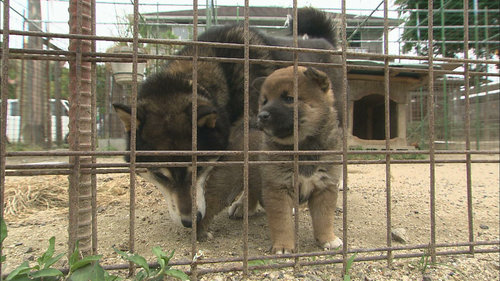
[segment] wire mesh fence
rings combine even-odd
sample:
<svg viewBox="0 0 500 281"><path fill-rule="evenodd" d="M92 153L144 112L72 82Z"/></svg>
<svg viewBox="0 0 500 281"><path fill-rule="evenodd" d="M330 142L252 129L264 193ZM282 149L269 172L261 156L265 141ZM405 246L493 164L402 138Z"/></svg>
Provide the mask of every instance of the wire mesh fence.
<svg viewBox="0 0 500 281"><path fill-rule="evenodd" d="M107 268L134 271L130 265L118 260L112 247L152 257L151 248L157 244L177 252L172 262L195 280L211 273L242 272L246 278L253 274L252 270L334 264L342 262L344 274L354 252L356 261L392 260L402 258L418 258L428 254L434 263L437 256L499 252L498 210L499 120L498 24L499 6L495 1L403 1L371 3L369 8L339 1L328 8L317 5L337 22L339 40L335 49L298 47L315 36L298 34L296 1L277 7L243 5L229 6L194 2L173 4L154 2L76 1L30 1L25 5L3 0L2 81L2 99L1 122L0 178L2 213L12 231L7 241L13 245L17 239L33 251L41 251L40 243L56 233L60 248L67 244L70 253L78 240L84 254L102 254ZM145 118L138 92L141 84L175 63L190 75L190 120L198 119L200 98L210 93L203 81L209 76L220 79L215 69L207 70L206 65L233 65L242 91L242 145L237 149L199 148L200 121L191 123L190 140L179 149L164 149L142 144ZM293 66L296 78L299 66L314 67L338 72L342 78L334 82L341 101L338 106L342 139L334 150L301 150L299 144L299 81L294 78L294 143L282 151L262 151L251 148L252 106L253 68L271 69ZM264 211L249 219L253 167L264 169L278 165L293 165L295 194L299 194L299 171L310 164L341 167L342 180L336 211L335 233L344 240L340 248L321 251L314 244L308 207L300 207L298 195L294 200L294 233L297 253L270 254L269 229ZM228 220L224 212L215 217L208 242L199 242L198 202L208 196L202 188L188 188L191 229L179 227L168 215L173 202L166 202L151 181L135 175L174 169L190 166L190 182L197 183L207 167L237 167L234 177L241 178L243 220ZM203 33L227 24L241 24L241 41L206 41ZM11 271L27 257L22 247L4 247L3 252L14 257L2 266L2 275ZM254 28L269 38L290 37L288 46L252 43L249 32ZM406 246L393 239L396 226L414 230ZM129 123L124 126L113 104L129 107ZM254 55L260 52L286 53L289 58L277 60ZM335 61L306 61L299 56L335 56ZM239 55L212 55L205 50L233 50ZM159 139L181 139L170 131ZM441 167L451 167L455 172L449 175ZM33 232L40 232L40 240L31 239ZM217 197L232 196L221 192Z"/></svg>

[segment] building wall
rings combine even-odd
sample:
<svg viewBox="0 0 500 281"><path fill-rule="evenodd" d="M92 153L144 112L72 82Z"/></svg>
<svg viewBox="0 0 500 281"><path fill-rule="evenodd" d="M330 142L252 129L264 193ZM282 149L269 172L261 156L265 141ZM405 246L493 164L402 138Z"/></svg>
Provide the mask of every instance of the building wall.
<svg viewBox="0 0 500 281"><path fill-rule="evenodd" d="M382 30L378 29L365 29L361 31L361 48L364 49L368 50L369 53L376 53L378 54L383 53L383 48L382 37L383 33ZM372 42L364 42L366 41L374 41Z"/></svg>

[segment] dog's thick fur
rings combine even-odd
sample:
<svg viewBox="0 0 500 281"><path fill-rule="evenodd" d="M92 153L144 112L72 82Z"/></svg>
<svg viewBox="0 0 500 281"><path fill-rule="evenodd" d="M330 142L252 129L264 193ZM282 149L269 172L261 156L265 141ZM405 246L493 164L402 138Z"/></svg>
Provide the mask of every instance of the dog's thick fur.
<svg viewBox="0 0 500 281"><path fill-rule="evenodd" d="M169 151L190 151L192 147L192 116L193 64L192 60L175 60L168 63L162 71L147 78L140 88L137 103L137 113L136 150ZM230 132L235 122L241 118L243 113L244 87L244 64L199 59L198 63L197 80L197 150L227 150L230 143ZM215 178L211 174L221 170L206 166L198 166L196 182L192 184L192 170L189 166L191 156L153 156L137 155L136 162L185 162L186 167L150 168L144 176L153 181L165 195L170 213L176 221L187 227L191 227L191 186L197 187L197 199L198 220L202 221L207 214L221 209L220 205L212 205L208 197L207 180ZM309 40L299 40L299 47L322 49L335 49L331 42L335 42L333 28L333 20L320 11L311 8L299 9L299 34L309 34ZM212 28L199 36L198 41L245 44L243 25L232 25ZM265 35L254 29L249 29L249 45L292 46L294 41L291 37L277 38ZM244 48L221 48L198 46L198 57L244 58ZM293 60L293 52L250 48L250 59L271 60ZM266 77L279 67L268 64L255 64L251 63L249 77L251 82L258 77ZM114 106L128 133L130 140L131 118L131 110L129 106L118 104ZM299 61L320 62L336 62L335 58L328 54L303 53L299 55ZM258 91L250 88L250 118L255 121L258 110ZM185 46L177 55L192 57L195 53L194 46ZM216 160L218 157L200 157L197 161ZM321 26L312 26L307 23L319 20L323 22ZM330 70L331 75L340 77L340 71Z"/></svg>
<svg viewBox="0 0 500 281"><path fill-rule="evenodd" d="M205 238L208 233L209 225L214 216L221 212L224 208L229 207L229 216L232 218L242 218L244 214L243 207L244 202L243 191L244 185L243 172L244 170L243 165L236 164L232 164L228 166L215 166L206 181L204 192L205 202L207 206L205 215L198 226L198 235L201 239ZM248 183L249 188L248 201L249 216L255 213L261 198L261 180L260 169L254 165L249 166ZM243 123L233 126L231 132L228 150L233 151L243 151L244 138L243 129ZM262 132L256 129L250 129L248 137L249 141L249 150L257 151L260 147L262 136ZM219 159L219 162L232 161L243 161L243 155L233 156L224 156ZM253 156L248 160L258 160L257 156ZM185 211L191 212L191 209Z"/></svg>
<svg viewBox="0 0 500 281"><path fill-rule="evenodd" d="M298 150L303 151L328 150L337 150L341 148L342 131L339 125L337 112L334 107L334 97L329 77L323 72L313 68L298 67ZM341 178L341 170L339 165L325 164L308 164L299 166L298 175L299 192L298 196L300 203L308 202L309 209L312 219L315 239L322 248L333 249L342 245L342 241L334 235L334 220L339 183ZM265 134L262 150L276 151L280 150L293 151L294 147L294 71L293 66L276 71L264 80L261 88L260 101L260 111L258 115L258 124ZM281 164L279 165L267 165L261 169L263 180L263 201L268 219L272 242L272 253L286 253L293 252L295 248L294 226L292 211L294 203L294 173L293 164ZM339 155L328 155L314 156L300 156L298 160L339 160ZM292 160L294 156L275 156L263 155L262 160Z"/></svg>

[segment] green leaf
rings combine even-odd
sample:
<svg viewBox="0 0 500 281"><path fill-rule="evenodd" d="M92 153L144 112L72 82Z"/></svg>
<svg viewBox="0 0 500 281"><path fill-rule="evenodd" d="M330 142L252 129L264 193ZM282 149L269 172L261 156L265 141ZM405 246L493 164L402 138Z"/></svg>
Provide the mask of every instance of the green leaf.
<svg viewBox="0 0 500 281"><path fill-rule="evenodd" d="M122 251L117 249L114 247L112 247L114 251L120 255L121 256L123 257L121 258L127 259L129 255L128 253Z"/></svg>
<svg viewBox="0 0 500 281"><path fill-rule="evenodd" d="M135 280L137 281L141 281L146 279L150 275L144 270L140 270L142 271L139 271L135 277Z"/></svg>
<svg viewBox="0 0 500 281"><path fill-rule="evenodd" d="M77 241L75 245L75 248L69 259L69 263L70 269L79 259L79 241Z"/></svg>
<svg viewBox="0 0 500 281"><path fill-rule="evenodd" d="M106 271L104 271L104 277L105 281L119 281L124 279L118 276L112 275L110 274Z"/></svg>
<svg viewBox="0 0 500 281"><path fill-rule="evenodd" d="M161 274L163 274L161 269L159 268L154 268L156 269L151 269L149 273L149 277L155 276Z"/></svg>
<svg viewBox="0 0 500 281"><path fill-rule="evenodd" d="M68 280L75 281L90 281L88 280L97 281L103 281L107 280L105 277L105 271L102 267L98 262L97 262L93 264L89 264L74 271L68 279ZM116 280L116 277L115 279L112 280Z"/></svg>
<svg viewBox="0 0 500 281"><path fill-rule="evenodd" d="M248 261L248 265L249 267L254 266L258 266L270 264L272 262L269 260L251 260L253 261Z"/></svg>
<svg viewBox="0 0 500 281"><path fill-rule="evenodd" d="M128 260L134 263L144 269L149 276L150 269L148 264L145 258L137 254L133 254L135 255L129 256Z"/></svg>
<svg viewBox="0 0 500 281"><path fill-rule="evenodd" d="M346 274L347 276L349 272L356 256L357 256L357 253L355 253L347 260L346 267Z"/></svg>
<svg viewBox="0 0 500 281"><path fill-rule="evenodd" d="M173 256L175 252L175 250L172 250L170 254L168 256L168 260L170 260Z"/></svg>
<svg viewBox="0 0 500 281"><path fill-rule="evenodd" d="M159 275L152 278L151 277L147 280L150 281L163 281L164 279L164 274L160 275Z"/></svg>
<svg viewBox="0 0 500 281"><path fill-rule="evenodd" d="M49 246L48 248L42 256L37 259L37 261L41 268L49 259L51 259L54 253L55 249L55 238L53 235L49 240Z"/></svg>
<svg viewBox="0 0 500 281"><path fill-rule="evenodd" d="M31 271L31 267L30 269L29 265L28 261L25 261L10 273L5 280L8 281L13 280L13 278L16 278L22 275L26 275Z"/></svg>
<svg viewBox="0 0 500 281"><path fill-rule="evenodd" d="M23 275L22 275L15 277L9 281L32 281L34 280L27 275L29 274L25 274Z"/></svg>
<svg viewBox="0 0 500 281"><path fill-rule="evenodd" d="M2 263L6 260L6 256L4 255L0 257L0 262Z"/></svg>
<svg viewBox="0 0 500 281"><path fill-rule="evenodd" d="M43 269L30 274L31 277L34 278L50 277L54 277L63 276L63 273L60 271L56 269L50 268L46 268L48 269Z"/></svg>
<svg viewBox="0 0 500 281"><path fill-rule="evenodd" d="M160 259L167 256L167 254L160 248L162 247L156 246L152 248L152 252L155 254L158 259Z"/></svg>
<svg viewBox="0 0 500 281"><path fill-rule="evenodd" d="M0 242L3 242L7 236L8 232L7 234L7 226L3 218L0 221Z"/></svg>
<svg viewBox="0 0 500 281"><path fill-rule="evenodd" d="M349 272L354 261L356 256L357 256L357 253L354 253L347 261L346 265L345 274L343 280L346 281L350 281L351 279Z"/></svg>
<svg viewBox="0 0 500 281"><path fill-rule="evenodd" d="M152 252L156 255L158 263L159 263L161 269L164 269L167 264L168 264L169 260L165 252L162 251L161 247L157 246L156 246L152 248Z"/></svg>
<svg viewBox="0 0 500 281"><path fill-rule="evenodd" d="M55 263L61 259L65 254L66 253L62 253L60 254L55 257L53 257L46 261L44 265L44 269L46 269L50 267Z"/></svg>
<svg viewBox="0 0 500 281"><path fill-rule="evenodd" d="M93 256L87 256L73 263L74 264L70 267L70 271L73 272L92 263L99 261L102 257L102 255L95 255Z"/></svg>
<svg viewBox="0 0 500 281"><path fill-rule="evenodd" d="M166 269L167 265L166 261L162 258L161 258L157 259L157 260L160 267L160 271Z"/></svg>
<svg viewBox="0 0 500 281"><path fill-rule="evenodd" d="M189 276L187 274L180 270L174 269L170 269L165 271L165 275L166 275L182 280L189 280Z"/></svg>
<svg viewBox="0 0 500 281"><path fill-rule="evenodd" d="M148 276L149 276L150 269L148 264L145 258L137 254L129 254L119 250L113 247L114 251L121 255L123 259L134 263L145 270Z"/></svg>

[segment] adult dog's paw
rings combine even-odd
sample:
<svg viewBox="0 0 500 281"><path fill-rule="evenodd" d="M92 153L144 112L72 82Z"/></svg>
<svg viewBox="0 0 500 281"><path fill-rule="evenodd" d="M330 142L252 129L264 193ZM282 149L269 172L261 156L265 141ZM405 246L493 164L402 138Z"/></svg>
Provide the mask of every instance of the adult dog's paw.
<svg viewBox="0 0 500 281"><path fill-rule="evenodd" d="M242 219L244 214L244 207L242 202L234 202L228 209L229 218L234 219Z"/></svg>
<svg viewBox="0 0 500 281"><path fill-rule="evenodd" d="M197 239L199 242L203 242L208 241L213 239L214 237L212 233L207 231L202 231L197 233Z"/></svg>
<svg viewBox="0 0 500 281"><path fill-rule="evenodd" d="M232 204L228 209L229 218L232 219L243 219L244 215L244 207L242 199L241 201L237 201ZM250 209L248 211L248 215L249 217L254 215L258 213L258 207L254 207L256 208Z"/></svg>

